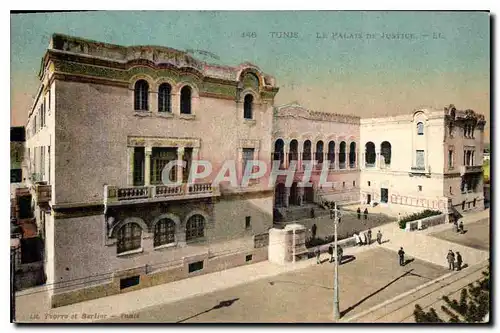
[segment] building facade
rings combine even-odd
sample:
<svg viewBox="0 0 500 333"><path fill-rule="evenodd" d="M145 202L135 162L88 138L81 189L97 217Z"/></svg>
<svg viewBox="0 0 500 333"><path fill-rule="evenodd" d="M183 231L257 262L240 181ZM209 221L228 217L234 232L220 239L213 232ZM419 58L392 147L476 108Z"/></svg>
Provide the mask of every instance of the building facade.
<svg viewBox="0 0 500 333"><path fill-rule="evenodd" d="M466 210L481 207L483 198L475 190L483 184L477 181L482 157L484 118L471 111L460 112L453 107L440 111L419 110L408 116L372 119L312 111L296 104L274 108L274 98L278 91L276 80L251 63L229 66L211 65L197 60L184 52L164 47L115 45L55 34L43 58L39 75L41 83L26 126L26 180L32 194L34 211L39 231L44 240L47 283L53 285L51 298L53 307L141 288L268 259L268 231L273 225L273 210L292 206L313 205L325 200L340 202L376 202L407 207ZM250 160L260 160L269 167L263 178L251 180L250 186L239 186ZM275 185L269 172L274 162L283 171L295 164L289 185L285 175L279 175ZM309 186L298 186L310 168ZM199 177L194 182L187 174L193 168ZM219 187L211 182L221 175L225 177ZM210 161L212 172L198 162ZM167 170L170 162L183 164ZM165 180L178 183L174 186L165 186ZM233 168L227 166L226 161L234 161ZM326 170L326 179L322 179L322 170ZM230 185L234 177L238 185Z"/></svg>

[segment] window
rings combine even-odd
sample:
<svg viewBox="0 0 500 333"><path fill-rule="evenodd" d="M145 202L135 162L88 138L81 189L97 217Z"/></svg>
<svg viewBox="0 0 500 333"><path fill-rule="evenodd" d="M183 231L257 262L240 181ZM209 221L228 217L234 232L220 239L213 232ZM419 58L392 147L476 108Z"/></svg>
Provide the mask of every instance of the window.
<svg viewBox="0 0 500 333"><path fill-rule="evenodd" d="M473 207L476 207L476 199L474 199L473 202Z"/></svg>
<svg viewBox="0 0 500 333"><path fill-rule="evenodd" d="M137 285L140 283L140 276L138 275L136 276L130 277L122 279L120 279L120 289L123 289Z"/></svg>
<svg viewBox="0 0 500 333"><path fill-rule="evenodd" d="M462 210L466 209L465 208L466 201L464 200L462 203Z"/></svg>
<svg viewBox="0 0 500 333"><path fill-rule="evenodd" d="M161 148L153 147L151 155L151 170L150 174L151 184L156 185L163 183L162 176L164 167L170 162L177 160L177 148ZM168 177L171 182L175 182L177 178L177 167L173 166L170 170Z"/></svg>
<svg viewBox="0 0 500 333"><path fill-rule="evenodd" d="M51 105L51 92L52 91L48 90L47 97L48 105L48 109L50 113Z"/></svg>
<svg viewBox="0 0 500 333"><path fill-rule="evenodd" d="M343 182L343 188L345 188L345 182Z"/></svg>
<svg viewBox="0 0 500 333"><path fill-rule="evenodd" d="M450 186L449 191L450 194L452 194L452 186Z"/></svg>
<svg viewBox="0 0 500 333"><path fill-rule="evenodd" d="M141 247L142 232L141 228L138 224L134 223L127 223L118 230L117 239L117 253L121 253L138 249Z"/></svg>
<svg viewBox="0 0 500 333"><path fill-rule="evenodd" d="M354 180L353 182L353 187L357 186L356 185L356 182Z"/></svg>
<svg viewBox="0 0 500 333"><path fill-rule="evenodd" d="M421 192L422 190L422 185L418 185L418 191Z"/></svg>
<svg viewBox="0 0 500 333"><path fill-rule="evenodd" d="M168 83L164 83L159 86L158 95L158 111L161 112L171 112L171 87Z"/></svg>
<svg viewBox="0 0 500 333"><path fill-rule="evenodd" d="M422 122L418 122L417 125L417 134L419 135L423 135L424 133L424 124Z"/></svg>
<svg viewBox="0 0 500 333"><path fill-rule="evenodd" d="M367 183L369 187L371 186L371 182L369 180Z"/></svg>
<svg viewBox="0 0 500 333"><path fill-rule="evenodd" d="M11 178L10 182L13 183L18 183L22 182L22 169L11 169L10 172Z"/></svg>
<svg viewBox="0 0 500 333"><path fill-rule="evenodd" d="M248 162L253 160L254 153L254 149L252 148L243 148L242 153L242 172L245 172L246 168Z"/></svg>
<svg viewBox="0 0 500 333"><path fill-rule="evenodd" d="M198 238L203 238L204 236L205 224L205 220L203 216L198 214L191 216L186 224L186 241L194 240Z"/></svg>
<svg viewBox="0 0 500 333"><path fill-rule="evenodd" d="M161 245L170 244L175 242L175 222L170 219L166 218L158 221L155 226L154 235L154 247L161 246Z"/></svg>
<svg viewBox="0 0 500 333"><path fill-rule="evenodd" d="M454 164L453 157L453 150L449 150L448 153L448 168L451 169L452 169Z"/></svg>
<svg viewBox="0 0 500 333"><path fill-rule="evenodd" d="M246 255L245 260L247 262L252 261L253 257L253 255Z"/></svg>
<svg viewBox="0 0 500 333"><path fill-rule="evenodd" d="M47 149L48 165L48 181L50 184L51 176L51 146L48 146Z"/></svg>
<svg viewBox="0 0 500 333"><path fill-rule="evenodd" d="M251 229L251 216L246 216L245 221L245 229Z"/></svg>
<svg viewBox="0 0 500 333"><path fill-rule="evenodd" d="M199 262L190 263L188 267L188 269L189 273L201 270L203 269L203 261L197 261Z"/></svg>
<svg viewBox="0 0 500 333"><path fill-rule="evenodd" d="M188 86L184 86L181 90L181 94L180 99L181 97L180 103L181 101L180 108L180 113L183 114L191 114L191 88Z"/></svg>
<svg viewBox="0 0 500 333"><path fill-rule="evenodd" d="M244 118L247 119L253 119L253 97L251 94L247 94L244 99Z"/></svg>
<svg viewBox="0 0 500 333"><path fill-rule="evenodd" d="M149 87L148 83L144 80L140 80L135 83L134 96L134 110L143 111L147 111L148 109L148 101Z"/></svg>
<svg viewBox="0 0 500 333"><path fill-rule="evenodd" d="M144 184L144 171L145 163L144 165L145 157L145 148L143 147L134 147L134 155L133 176L133 185L136 186L143 186Z"/></svg>
<svg viewBox="0 0 500 333"><path fill-rule="evenodd" d="M416 153L416 167L421 168L425 168L425 161L424 150L417 150Z"/></svg>

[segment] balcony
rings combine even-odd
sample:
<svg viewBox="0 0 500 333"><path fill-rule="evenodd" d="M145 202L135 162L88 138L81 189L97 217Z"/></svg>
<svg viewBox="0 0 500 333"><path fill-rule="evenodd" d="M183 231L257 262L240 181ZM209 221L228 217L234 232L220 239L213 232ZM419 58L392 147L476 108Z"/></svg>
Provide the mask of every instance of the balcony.
<svg viewBox="0 0 500 333"><path fill-rule="evenodd" d="M47 203L51 200L51 196L52 192L51 185L43 184L35 184L35 191L36 199L38 203Z"/></svg>
<svg viewBox="0 0 500 333"><path fill-rule="evenodd" d="M187 199L206 198L217 196L220 196L220 192L218 188L212 187L211 183L204 183L188 184L184 183L180 185L161 185L139 186L118 187L116 186L105 185L104 192L104 200L106 204L133 203L155 202L162 201L167 201Z"/></svg>
<svg viewBox="0 0 500 333"><path fill-rule="evenodd" d="M477 173L481 173L483 172L483 168L482 165L478 165L470 166L464 165L460 167L460 175L462 176L466 174Z"/></svg>

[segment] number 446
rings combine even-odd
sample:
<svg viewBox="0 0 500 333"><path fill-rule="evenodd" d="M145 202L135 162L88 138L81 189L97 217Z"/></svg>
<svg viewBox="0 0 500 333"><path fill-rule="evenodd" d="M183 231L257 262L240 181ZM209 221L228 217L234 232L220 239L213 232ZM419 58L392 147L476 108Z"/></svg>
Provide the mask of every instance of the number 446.
<svg viewBox="0 0 500 333"><path fill-rule="evenodd" d="M256 32L243 32L241 35L241 37L246 38L256 38L257 36Z"/></svg>

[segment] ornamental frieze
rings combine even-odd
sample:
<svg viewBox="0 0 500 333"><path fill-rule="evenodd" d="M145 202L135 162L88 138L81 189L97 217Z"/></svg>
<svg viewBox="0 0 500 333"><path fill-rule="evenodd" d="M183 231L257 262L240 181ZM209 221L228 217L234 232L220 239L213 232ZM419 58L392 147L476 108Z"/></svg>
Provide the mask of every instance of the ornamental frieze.
<svg viewBox="0 0 500 333"><path fill-rule="evenodd" d="M150 138L144 137L128 137L127 141L128 147L141 147L145 146L150 147L166 147L164 148L173 147L185 147L200 148L200 139L192 138L162 138L154 137Z"/></svg>

